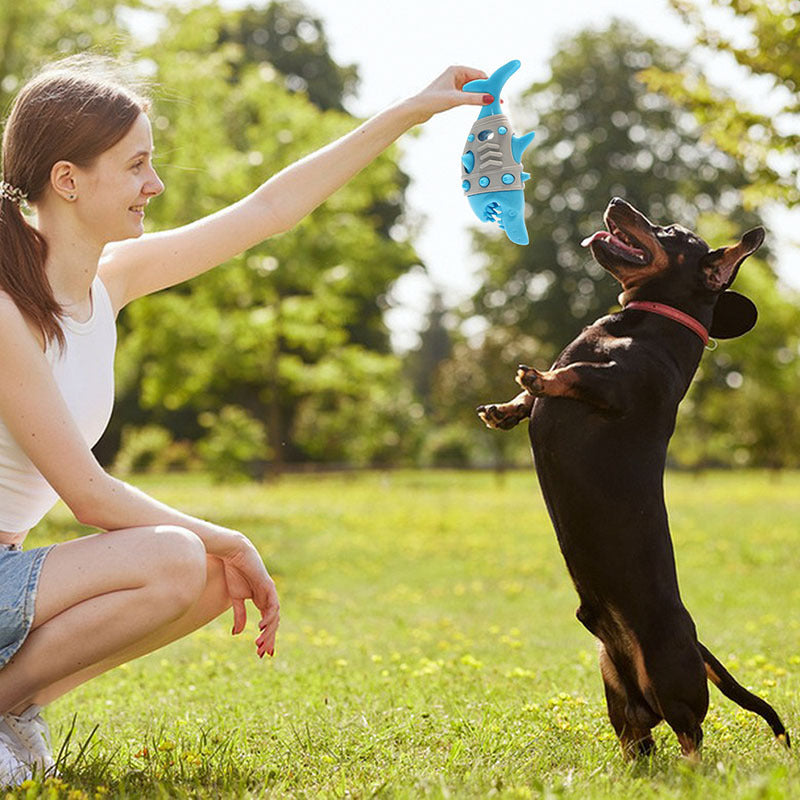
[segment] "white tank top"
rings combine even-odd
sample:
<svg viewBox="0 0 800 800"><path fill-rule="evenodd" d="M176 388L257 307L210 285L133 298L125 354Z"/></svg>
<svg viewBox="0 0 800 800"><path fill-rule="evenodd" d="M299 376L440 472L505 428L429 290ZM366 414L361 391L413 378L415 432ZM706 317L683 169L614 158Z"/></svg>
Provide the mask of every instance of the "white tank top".
<svg viewBox="0 0 800 800"><path fill-rule="evenodd" d="M109 421L114 399L114 381L113 370L116 341L116 329L113 309L108 293L100 278L96 277L91 288L92 308L90 318L83 323L65 317L61 324L67 341L63 353L53 341L44 352L60 391L87 444L91 447L98 441ZM0 419L0 530L10 532L26 531L40 521L59 497L12 437L2 419Z"/></svg>

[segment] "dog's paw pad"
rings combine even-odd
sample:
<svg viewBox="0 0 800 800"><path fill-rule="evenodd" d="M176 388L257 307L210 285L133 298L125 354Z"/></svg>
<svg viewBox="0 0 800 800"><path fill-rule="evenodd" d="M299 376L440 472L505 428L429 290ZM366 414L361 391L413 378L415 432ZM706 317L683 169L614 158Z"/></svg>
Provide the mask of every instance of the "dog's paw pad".
<svg viewBox="0 0 800 800"><path fill-rule="evenodd" d="M476 410L480 419L481 419L488 428L496 428L495 419L494 419L497 409L496 405L480 405Z"/></svg>
<svg viewBox="0 0 800 800"><path fill-rule="evenodd" d="M532 367L525 365L519 365L516 377L516 382L523 388L533 393L541 392L542 384L542 373Z"/></svg>

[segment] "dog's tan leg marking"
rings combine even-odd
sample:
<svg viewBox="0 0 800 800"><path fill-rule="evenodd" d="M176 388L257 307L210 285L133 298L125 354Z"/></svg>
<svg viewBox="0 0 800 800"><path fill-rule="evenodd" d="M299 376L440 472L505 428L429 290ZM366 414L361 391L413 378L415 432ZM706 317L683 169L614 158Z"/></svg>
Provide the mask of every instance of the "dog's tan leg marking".
<svg viewBox="0 0 800 800"><path fill-rule="evenodd" d="M599 642L598 650L601 673L604 684L609 718L616 732L624 759L629 760L650 754L655 747L650 728L642 725L638 725L628 716L628 700L616 666L602 642Z"/></svg>
<svg viewBox="0 0 800 800"><path fill-rule="evenodd" d="M682 755L689 764L700 764L701 757L696 740L691 734L685 733L678 733L677 737L681 747Z"/></svg>
<svg viewBox="0 0 800 800"><path fill-rule="evenodd" d="M516 378L518 384L532 394L537 396L564 397L606 405L606 402L598 402L607 390L607 383L610 376L609 370L616 365L614 361L597 363L589 362L578 362L563 367L542 372L526 365L519 365Z"/></svg>
<svg viewBox="0 0 800 800"><path fill-rule="evenodd" d="M530 417L531 411L535 397L527 391L523 391L510 401L502 404L490 404L479 406L477 410L478 415L487 427L494 429L508 430L523 420Z"/></svg>

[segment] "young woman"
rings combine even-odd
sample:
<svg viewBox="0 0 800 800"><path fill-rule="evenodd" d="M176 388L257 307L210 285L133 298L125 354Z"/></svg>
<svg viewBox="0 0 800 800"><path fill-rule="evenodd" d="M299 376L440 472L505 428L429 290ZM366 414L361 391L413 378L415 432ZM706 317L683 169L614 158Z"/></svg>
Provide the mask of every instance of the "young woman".
<svg viewBox="0 0 800 800"><path fill-rule="evenodd" d="M273 654L278 623L278 593L257 551L244 534L172 509L103 471L91 452L112 413L115 316L131 300L199 275L268 237L288 230L410 128L457 104L483 104L484 97L459 91L465 82L486 74L466 67L451 67L424 90L382 112L336 142L289 167L233 205L184 227L142 236L146 205L165 189L152 164L153 142L146 101L122 82L106 60L83 58L60 62L44 70L20 91L4 130L0 195L0 626L0 785L18 784L34 771L55 770L41 707L89 679L192 632L233 606L233 634L242 632L246 621L245 600L251 600L260 614L257 654ZM55 545L22 551L25 536L55 503L59 495L79 521L102 532ZM35 210L35 222L22 216L23 202Z"/></svg>

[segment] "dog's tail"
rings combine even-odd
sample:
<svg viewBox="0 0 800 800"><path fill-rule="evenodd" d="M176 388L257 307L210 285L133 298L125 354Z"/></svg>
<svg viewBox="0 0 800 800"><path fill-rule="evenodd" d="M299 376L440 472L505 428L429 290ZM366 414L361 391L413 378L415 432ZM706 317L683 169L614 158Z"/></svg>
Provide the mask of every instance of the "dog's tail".
<svg viewBox="0 0 800 800"><path fill-rule="evenodd" d="M708 678L724 695L742 707L759 715L766 720L778 740L789 749L790 741L789 735L776 711L764 700L741 686L718 660L703 644L698 642L699 649L705 664Z"/></svg>

